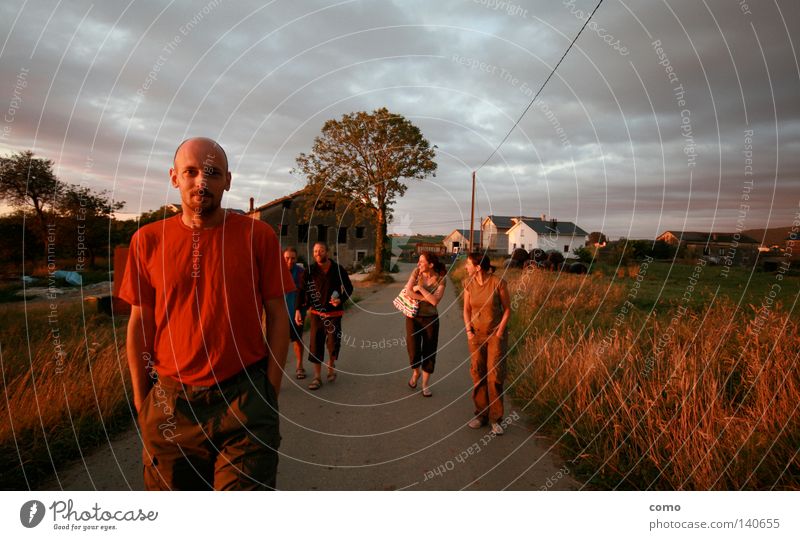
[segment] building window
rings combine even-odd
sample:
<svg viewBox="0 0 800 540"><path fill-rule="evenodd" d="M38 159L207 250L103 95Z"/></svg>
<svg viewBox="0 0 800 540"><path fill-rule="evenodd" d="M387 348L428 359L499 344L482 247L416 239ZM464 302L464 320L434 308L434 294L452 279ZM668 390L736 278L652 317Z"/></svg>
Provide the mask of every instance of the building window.
<svg viewBox="0 0 800 540"><path fill-rule="evenodd" d="M569 252L569 245L564 245L564 252L567 253Z"/></svg>
<svg viewBox="0 0 800 540"><path fill-rule="evenodd" d="M366 256L366 251L364 250L356 250L355 253L355 257L357 262L359 262L363 260Z"/></svg>
<svg viewBox="0 0 800 540"><path fill-rule="evenodd" d="M328 227L327 225L318 224L317 227L317 241L322 242L326 242L327 244L327 239Z"/></svg>
<svg viewBox="0 0 800 540"><path fill-rule="evenodd" d="M284 223L280 225L280 235L281 237L285 237L288 236L288 224Z"/></svg>
<svg viewBox="0 0 800 540"><path fill-rule="evenodd" d="M365 228L366 227L361 226L357 226L356 229L356 239L360 239L364 238Z"/></svg>
<svg viewBox="0 0 800 540"><path fill-rule="evenodd" d="M339 227L338 231L337 242L337 243L342 244L346 244L347 242L347 227Z"/></svg>
<svg viewBox="0 0 800 540"><path fill-rule="evenodd" d="M308 224L298 224L298 243L308 243L308 231L309 227Z"/></svg>
<svg viewBox="0 0 800 540"><path fill-rule="evenodd" d="M516 249L517 244L515 243L512 244L512 249Z"/></svg>
<svg viewBox="0 0 800 540"><path fill-rule="evenodd" d="M720 248L719 250L719 254L720 256L725 255L725 248Z"/></svg>

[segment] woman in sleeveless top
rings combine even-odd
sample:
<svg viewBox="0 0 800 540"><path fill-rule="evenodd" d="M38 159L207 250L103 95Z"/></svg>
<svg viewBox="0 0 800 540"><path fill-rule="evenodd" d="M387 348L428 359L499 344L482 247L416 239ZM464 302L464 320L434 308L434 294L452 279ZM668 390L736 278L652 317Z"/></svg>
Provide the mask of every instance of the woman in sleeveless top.
<svg viewBox="0 0 800 540"><path fill-rule="evenodd" d="M434 253L425 252L420 255L416 269L412 273L406 285L406 294L420 303L416 317L406 317L407 347L412 374L407 386L416 390L418 379L422 377L422 396L427 397L433 396L429 384L434 368L438 343L439 324L437 306L444 293L446 282L446 269Z"/></svg>
<svg viewBox="0 0 800 540"><path fill-rule="evenodd" d="M476 416L468 423L469 427L477 429L490 422L492 432L497 435L503 435L501 423L504 415L503 400L503 387L505 376L505 357L507 353L507 326L510 316L510 301L506 282L494 274L488 257L478 253L468 255L466 266L469 278L464 290L464 309L463 314L471 357L471 373L473 384L472 394Z"/></svg>

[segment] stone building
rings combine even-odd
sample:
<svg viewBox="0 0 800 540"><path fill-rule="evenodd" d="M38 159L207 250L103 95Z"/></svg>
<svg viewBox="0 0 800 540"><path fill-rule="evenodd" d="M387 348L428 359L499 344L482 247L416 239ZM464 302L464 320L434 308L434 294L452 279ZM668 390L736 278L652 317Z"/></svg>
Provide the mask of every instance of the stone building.
<svg viewBox="0 0 800 540"><path fill-rule="evenodd" d="M307 262L312 261L313 246L316 241L323 241L328 244L331 256L340 264L349 268L366 257L374 257L375 233L375 226L369 220L357 220L351 213L345 212L341 218L337 218L334 200L320 200L310 218L306 216L306 206L305 199L307 192L303 189L255 208L251 198L251 207L248 215L254 219L259 219L271 225L279 238L282 248L295 247L300 258Z"/></svg>

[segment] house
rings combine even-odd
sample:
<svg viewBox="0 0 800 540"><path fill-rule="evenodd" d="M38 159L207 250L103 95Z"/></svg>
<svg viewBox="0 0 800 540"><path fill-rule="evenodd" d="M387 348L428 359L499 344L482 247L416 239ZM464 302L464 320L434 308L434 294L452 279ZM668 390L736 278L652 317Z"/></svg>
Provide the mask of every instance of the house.
<svg viewBox="0 0 800 540"><path fill-rule="evenodd" d="M482 250L492 250L504 253L508 252L508 242L507 232L515 223L518 218L510 216L489 215L481 221L479 238L474 238L476 245L480 245Z"/></svg>
<svg viewBox="0 0 800 540"><path fill-rule="evenodd" d="M341 218L337 218L334 200L319 200L316 206L320 212L314 212L310 219L306 219L306 209L305 198L308 192L303 189L254 208L252 198L250 211L246 214L255 219L259 219L271 225L278 235L282 247L295 247L298 251L298 255L308 261L312 260L313 244L319 240L327 243L332 257L341 265L349 267L366 257L374 257L376 231L373 224L368 221L359 221L351 214L345 211Z"/></svg>
<svg viewBox="0 0 800 540"><path fill-rule="evenodd" d="M686 231L666 231L657 237L656 241L660 240L677 247L679 251L684 250L685 257L694 258L705 256L716 262L721 262L725 258L729 264L738 264L745 265L754 263L758 255L760 242L740 233L721 233Z"/></svg>
<svg viewBox="0 0 800 540"><path fill-rule="evenodd" d="M588 233L573 223L554 219L546 220L539 218L520 217L516 221L506 234L508 244L507 251L510 255L514 250L519 248L529 251L533 249L555 250L561 253L566 258L574 258L573 250L579 247L583 247L588 240Z"/></svg>
<svg viewBox="0 0 800 540"><path fill-rule="evenodd" d="M466 251L469 245L469 237L470 233L469 229L456 229L445 237L443 241L446 251L446 253L456 253ZM480 231L474 230L473 233L473 238L476 243L480 235Z"/></svg>

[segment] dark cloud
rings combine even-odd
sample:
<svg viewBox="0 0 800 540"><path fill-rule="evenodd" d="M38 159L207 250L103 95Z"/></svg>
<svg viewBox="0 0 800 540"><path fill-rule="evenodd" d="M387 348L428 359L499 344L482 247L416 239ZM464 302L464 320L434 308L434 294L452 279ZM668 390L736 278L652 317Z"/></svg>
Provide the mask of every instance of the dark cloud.
<svg viewBox="0 0 800 540"><path fill-rule="evenodd" d="M241 2L213 1L162 3L6 2L1 6L0 101L3 111L16 104L10 121L4 118L0 152L30 149L55 161L62 178L110 190L135 213L177 198L167 185L167 172L175 145L186 136L200 134L218 138L227 147L236 179L227 204L243 209L252 195L259 204L301 187L303 179L291 174L296 154L309 150L324 121L348 112L385 106L410 118L439 149L437 178L413 183L395 212L419 232L444 232L469 225L470 176L506 134L581 25L576 11L590 12L595 2L493 2L488 0L308 2ZM492 160L479 171L478 216L493 213L556 216L614 236L653 237L665 228L734 228L745 178L743 149L746 130L752 130L754 186L746 226L785 225L798 209L800 175L800 80L794 43L800 14L797 2L758 3L744 14L736 2L690 0L637 3L605 2L540 98ZM696 164L687 163L682 111L688 112ZM652 44L658 39L679 81L670 81ZM686 104L677 103L675 84L683 84Z"/></svg>

